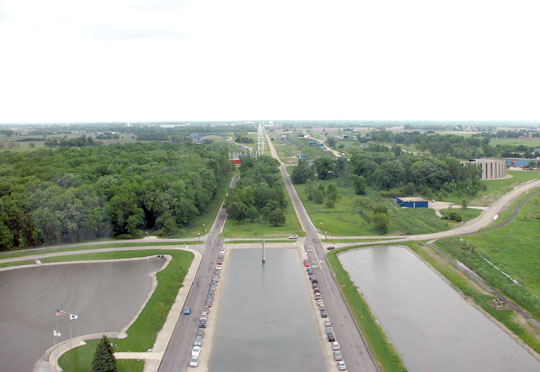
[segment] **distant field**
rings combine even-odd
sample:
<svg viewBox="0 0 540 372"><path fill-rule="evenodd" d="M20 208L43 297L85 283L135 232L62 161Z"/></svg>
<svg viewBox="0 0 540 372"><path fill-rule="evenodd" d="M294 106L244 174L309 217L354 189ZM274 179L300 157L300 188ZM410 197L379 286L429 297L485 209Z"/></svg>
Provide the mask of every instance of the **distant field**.
<svg viewBox="0 0 540 372"><path fill-rule="evenodd" d="M352 186L341 186L341 180L317 181L326 186L330 183L336 183L339 193L341 197L334 208L327 208L324 203L320 204L308 200L304 185L294 185L313 223L318 230L332 236L347 236L378 235L371 220L371 211L367 211L358 205L360 197L355 194ZM371 189L365 197L387 207L390 222L388 235L403 233L410 234L426 233L447 230L457 225L455 222L443 220L436 216L433 209L416 209L408 208L402 209L396 208L389 198L383 198L376 192Z"/></svg>
<svg viewBox="0 0 540 372"><path fill-rule="evenodd" d="M517 145L515 146L521 145L529 147L540 147L540 138L523 139L515 138L500 138L495 139L495 138L490 140L490 144L491 146L502 145Z"/></svg>

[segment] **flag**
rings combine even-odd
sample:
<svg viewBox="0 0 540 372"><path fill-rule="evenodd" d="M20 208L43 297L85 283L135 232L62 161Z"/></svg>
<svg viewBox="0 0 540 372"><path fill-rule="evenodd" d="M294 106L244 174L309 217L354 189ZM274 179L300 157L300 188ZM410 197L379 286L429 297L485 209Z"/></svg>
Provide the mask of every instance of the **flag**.
<svg viewBox="0 0 540 372"><path fill-rule="evenodd" d="M67 314L65 311L59 310L57 308L56 312L56 316L58 317L63 316Z"/></svg>
<svg viewBox="0 0 540 372"><path fill-rule="evenodd" d="M61 332L59 332L54 329L53 330L53 336L56 337L61 337Z"/></svg>
<svg viewBox="0 0 540 372"><path fill-rule="evenodd" d="M73 320L78 319L78 315L74 314L71 314L70 312L70 320Z"/></svg>

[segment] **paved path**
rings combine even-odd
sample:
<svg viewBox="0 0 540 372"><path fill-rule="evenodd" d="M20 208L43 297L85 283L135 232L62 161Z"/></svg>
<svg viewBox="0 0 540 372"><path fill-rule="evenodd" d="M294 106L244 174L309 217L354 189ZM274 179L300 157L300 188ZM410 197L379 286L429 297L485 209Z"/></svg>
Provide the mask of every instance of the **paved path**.
<svg viewBox="0 0 540 372"><path fill-rule="evenodd" d="M323 299L337 339L341 346L344 359L350 372L376 372L378 368L355 321L336 281L328 262L324 259L325 255L321 241L309 217L288 176L285 165L281 162L266 132L265 132L271 155L281 163L280 169L287 189L299 220L307 236L304 241L304 245L308 258L312 264L314 274L318 278L321 295Z"/></svg>

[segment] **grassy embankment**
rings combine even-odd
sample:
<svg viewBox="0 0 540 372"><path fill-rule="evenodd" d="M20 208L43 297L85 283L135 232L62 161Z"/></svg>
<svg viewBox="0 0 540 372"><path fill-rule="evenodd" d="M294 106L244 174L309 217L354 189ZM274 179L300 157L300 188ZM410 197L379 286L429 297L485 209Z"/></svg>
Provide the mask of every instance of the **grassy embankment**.
<svg viewBox="0 0 540 372"><path fill-rule="evenodd" d="M143 352L153 347L158 333L161 329L172 306L193 258L192 252L169 250L144 250L142 251L125 251L66 256L44 259L43 262L64 262L68 261L116 259L151 256L157 254L167 254L173 257L168 266L156 274L158 284L148 302L136 320L127 331L128 337L124 339L110 339L116 344L115 351L120 352L136 351ZM59 363L62 369L67 372L73 371L82 372L91 371L91 363L98 340L89 342L85 345L72 350L61 356ZM118 361L119 372L143 371L144 364L135 360Z"/></svg>
<svg viewBox="0 0 540 372"><path fill-rule="evenodd" d="M255 240L229 240L225 241L225 244L248 244L252 243L261 244L263 240L262 237L261 239ZM281 243L294 243L295 241L296 240L281 239L271 240L265 239L266 244Z"/></svg>
<svg viewBox="0 0 540 372"><path fill-rule="evenodd" d="M531 198L522 208L514 220L509 224L494 231L462 237L449 238L438 241L437 245L472 269L478 274L490 285L496 288L528 311L531 315L540 320L540 262L540 252L537 248L540 228L540 192ZM513 284L497 270L482 259L487 259L506 273L519 281L519 285ZM508 216L514 208L510 208L504 213ZM506 216L501 216L500 220L504 221Z"/></svg>
<svg viewBox="0 0 540 372"><path fill-rule="evenodd" d="M328 208L324 203L320 204L307 200L306 185L295 185L298 194L316 228L333 236L379 235L375 229L371 217L371 213L358 204L362 197L387 207L390 222L388 236L401 233L412 234L428 233L447 230L458 225L454 221L443 220L436 216L433 209L416 209L410 208L400 209L396 208L389 198L382 198L378 192L369 189L366 195L360 196L355 194L352 186L340 185L343 181L339 179L324 181L315 181L325 186L331 183L336 184L340 198L334 208Z"/></svg>
<svg viewBox="0 0 540 372"><path fill-rule="evenodd" d="M226 238L256 238L260 237L271 238L275 238L286 237L292 234L296 234L300 236L305 236L305 233L302 229L297 217L290 198L282 181L281 181L288 203L286 211L285 210L286 222L283 226L273 227L271 224L262 222L251 222L247 221L239 224L231 219L227 219L223 231L222 236Z"/></svg>
<svg viewBox="0 0 540 372"><path fill-rule="evenodd" d="M440 210L440 212L443 216L448 217L452 212L456 212L458 214L462 217L462 221L466 222L479 216L482 212L482 210L475 209L469 208L457 208L459 209L454 208L450 208L448 209L444 209Z"/></svg>
<svg viewBox="0 0 540 372"><path fill-rule="evenodd" d="M382 371L390 372L399 371L407 371L396 351L369 308L367 303L352 281L348 273L342 266L337 257L336 251L330 253L326 256L334 272L343 294L353 315L365 338L369 348L377 363Z"/></svg>

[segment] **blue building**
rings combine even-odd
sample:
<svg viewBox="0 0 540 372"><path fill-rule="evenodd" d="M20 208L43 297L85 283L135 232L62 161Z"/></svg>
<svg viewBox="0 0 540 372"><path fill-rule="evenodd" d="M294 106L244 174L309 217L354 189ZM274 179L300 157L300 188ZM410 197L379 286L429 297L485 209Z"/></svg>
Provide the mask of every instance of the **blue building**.
<svg viewBox="0 0 540 372"><path fill-rule="evenodd" d="M428 201L422 198L418 197L397 197L395 201L400 207L415 208L428 208Z"/></svg>

